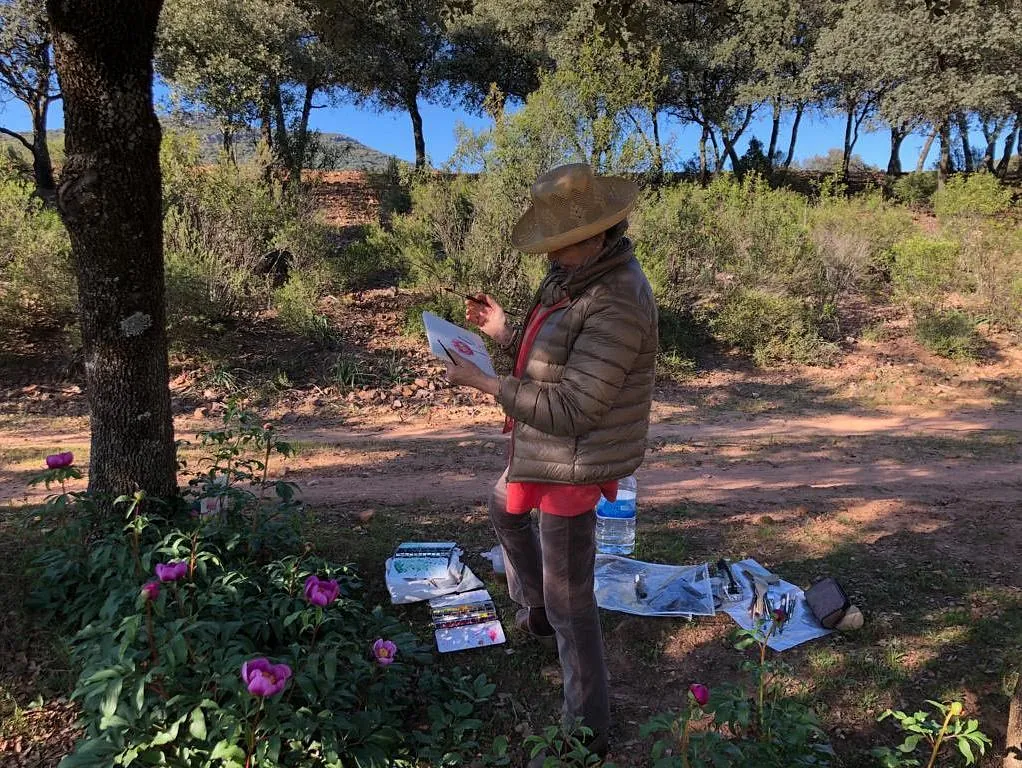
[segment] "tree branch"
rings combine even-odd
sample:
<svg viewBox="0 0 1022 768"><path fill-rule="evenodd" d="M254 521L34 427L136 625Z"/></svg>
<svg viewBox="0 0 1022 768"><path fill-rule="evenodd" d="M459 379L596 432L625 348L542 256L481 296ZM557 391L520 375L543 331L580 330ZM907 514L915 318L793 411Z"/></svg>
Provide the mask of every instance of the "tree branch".
<svg viewBox="0 0 1022 768"><path fill-rule="evenodd" d="M6 128L0 127L0 134L4 134L13 137L19 141L34 155L35 153L33 145L29 142L21 135Z"/></svg>

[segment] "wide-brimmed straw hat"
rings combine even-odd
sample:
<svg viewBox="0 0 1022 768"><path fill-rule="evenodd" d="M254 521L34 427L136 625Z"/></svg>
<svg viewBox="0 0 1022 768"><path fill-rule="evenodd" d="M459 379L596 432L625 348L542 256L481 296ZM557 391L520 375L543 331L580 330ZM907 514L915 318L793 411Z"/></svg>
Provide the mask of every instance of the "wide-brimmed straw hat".
<svg viewBox="0 0 1022 768"><path fill-rule="evenodd" d="M530 189L531 204L512 230L511 243L517 249L526 253L549 253L585 240L609 229L625 219L634 207L639 191L635 183L624 178L596 176L588 164L571 164L558 167L540 176Z"/></svg>

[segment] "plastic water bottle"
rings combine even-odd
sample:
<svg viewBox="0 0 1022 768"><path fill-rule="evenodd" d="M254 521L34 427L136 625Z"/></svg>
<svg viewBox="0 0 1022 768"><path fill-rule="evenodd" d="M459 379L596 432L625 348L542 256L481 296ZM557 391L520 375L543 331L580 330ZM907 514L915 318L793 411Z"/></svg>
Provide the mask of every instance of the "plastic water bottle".
<svg viewBox="0 0 1022 768"><path fill-rule="evenodd" d="M622 555L629 555L634 551L635 533L637 485L635 477L631 475L619 481L616 501L610 502L605 498L601 498L596 508L596 546L599 553Z"/></svg>

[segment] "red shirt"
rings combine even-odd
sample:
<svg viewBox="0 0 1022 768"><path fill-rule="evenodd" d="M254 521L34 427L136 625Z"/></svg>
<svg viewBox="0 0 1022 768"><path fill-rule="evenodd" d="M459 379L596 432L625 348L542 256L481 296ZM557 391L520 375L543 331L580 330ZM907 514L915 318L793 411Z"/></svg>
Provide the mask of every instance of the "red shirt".
<svg viewBox="0 0 1022 768"><path fill-rule="evenodd" d="M617 480L600 485L575 485L551 483L517 482L507 482L506 511L511 514L525 514L536 508L544 513L562 516L577 516L593 510L602 495L612 501L616 499ZM524 372L529 352L543 324L552 313L566 304L569 300L565 299L549 308L536 307L529 316L519 351L515 362L514 375L519 378ZM507 417L504 432L512 431L511 451L514 447L514 419Z"/></svg>

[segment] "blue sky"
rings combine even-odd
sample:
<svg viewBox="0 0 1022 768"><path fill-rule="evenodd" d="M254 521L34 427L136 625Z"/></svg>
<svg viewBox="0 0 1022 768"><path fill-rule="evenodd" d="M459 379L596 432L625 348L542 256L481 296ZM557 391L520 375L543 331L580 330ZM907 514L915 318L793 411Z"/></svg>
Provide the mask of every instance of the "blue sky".
<svg viewBox="0 0 1022 768"><path fill-rule="evenodd" d="M372 110L342 103L313 111L312 126L321 131L345 134L379 151L407 160L414 160L414 149L410 120L404 112L379 113ZM455 128L459 121L475 129L487 128L488 121L460 110L423 102L422 109L428 156L435 165L442 165L456 148ZM842 118L811 114L803 118L796 150L796 158L802 160L842 145L844 125ZM867 162L885 168L889 151L889 136L886 130L861 134L854 151ZM668 120L662 127L662 136L674 138L679 160L694 156L699 130ZM18 102L0 105L0 126L19 131L30 130L29 114ZM769 114L765 113L752 124L739 143L739 153L743 152L750 137L756 134L765 144L769 137ZM902 146L902 166L907 170L913 169L924 138L912 135ZM50 128L62 128L62 109L58 102L51 115ZM789 131L784 125L779 145L786 152ZM935 162L937 150L934 145L928 163Z"/></svg>

